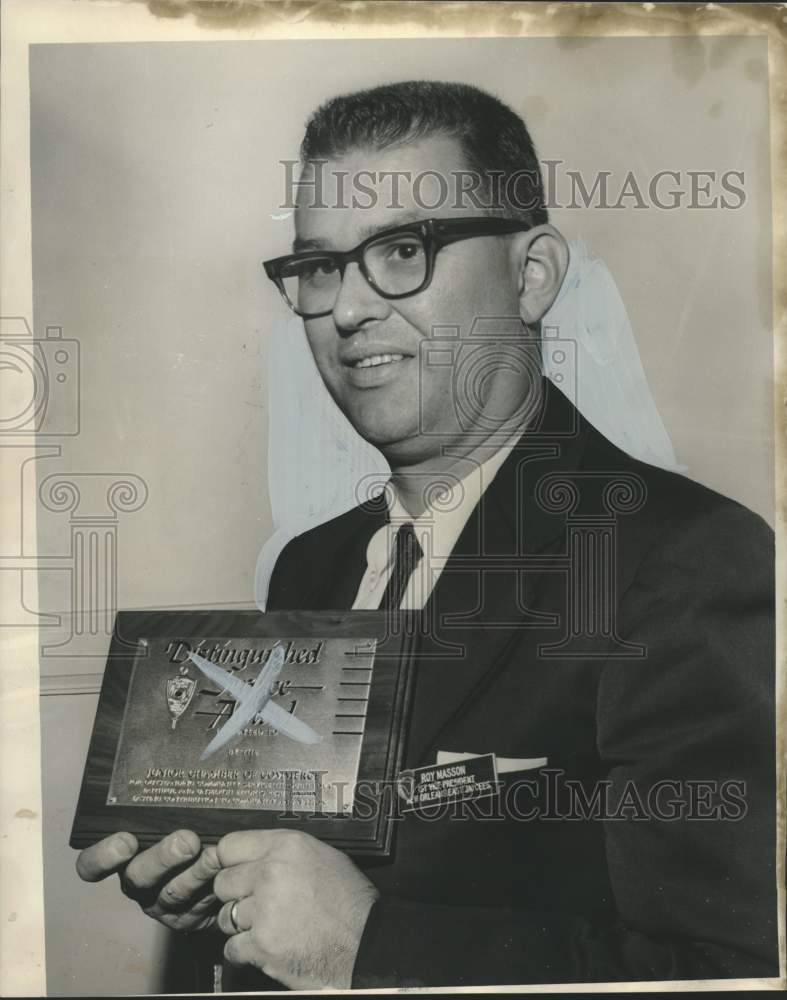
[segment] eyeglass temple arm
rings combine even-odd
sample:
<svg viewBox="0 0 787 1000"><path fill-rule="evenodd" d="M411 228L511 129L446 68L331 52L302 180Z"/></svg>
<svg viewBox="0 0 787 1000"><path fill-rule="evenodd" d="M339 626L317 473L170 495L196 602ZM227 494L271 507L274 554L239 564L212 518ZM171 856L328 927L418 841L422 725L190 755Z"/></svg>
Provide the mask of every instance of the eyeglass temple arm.
<svg viewBox="0 0 787 1000"><path fill-rule="evenodd" d="M518 220L498 219L491 220L488 216L470 220L436 220L434 231L436 240L443 245L482 235L506 235L531 229L531 225ZM495 222L494 227L490 227L490 222Z"/></svg>

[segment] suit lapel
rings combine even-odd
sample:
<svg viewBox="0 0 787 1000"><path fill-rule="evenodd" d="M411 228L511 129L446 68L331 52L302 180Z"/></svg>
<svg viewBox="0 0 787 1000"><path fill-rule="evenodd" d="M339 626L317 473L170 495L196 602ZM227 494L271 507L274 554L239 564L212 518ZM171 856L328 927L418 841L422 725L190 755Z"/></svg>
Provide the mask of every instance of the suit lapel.
<svg viewBox="0 0 787 1000"><path fill-rule="evenodd" d="M351 608L353 604L366 568L366 553L369 542L376 531L390 519L383 493L379 496L350 511L341 519L331 523L331 534L322 537L314 564L310 568L311 576L307 589L299 606L306 610L320 610L328 608Z"/></svg>
<svg viewBox="0 0 787 1000"><path fill-rule="evenodd" d="M561 542L565 534L565 515L547 511L538 496L538 484L547 474L577 470L580 463L588 429L568 400L547 382L540 414L509 455L470 516L424 610L422 635L419 642L417 696L411 732L411 759L421 759L431 750L450 721L473 703L479 691L493 678L496 669L508 663L507 650L521 639L523 626L544 620L532 608L541 571L524 568L527 558Z"/></svg>

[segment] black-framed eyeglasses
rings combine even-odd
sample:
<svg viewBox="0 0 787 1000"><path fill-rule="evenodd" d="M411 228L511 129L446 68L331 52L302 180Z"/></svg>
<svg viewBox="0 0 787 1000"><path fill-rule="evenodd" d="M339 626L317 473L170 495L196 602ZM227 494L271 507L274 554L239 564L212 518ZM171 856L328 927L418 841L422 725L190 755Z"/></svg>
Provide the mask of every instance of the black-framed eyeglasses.
<svg viewBox="0 0 787 1000"><path fill-rule="evenodd" d="M530 229L530 225L517 220L480 216L462 218L448 218L420 220L379 232L347 251L307 251L264 261L265 273L276 285L285 301L296 314L308 320L330 314L335 306L347 264L357 263L365 279L378 294L387 299L401 299L418 293L427 288L433 277L436 254L446 245L474 237L509 234Z"/></svg>

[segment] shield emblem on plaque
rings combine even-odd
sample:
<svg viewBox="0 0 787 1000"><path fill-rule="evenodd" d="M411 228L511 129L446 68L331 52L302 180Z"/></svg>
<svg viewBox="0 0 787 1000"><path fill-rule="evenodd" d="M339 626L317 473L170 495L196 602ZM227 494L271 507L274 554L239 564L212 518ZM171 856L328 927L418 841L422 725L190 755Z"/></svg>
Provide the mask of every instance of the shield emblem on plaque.
<svg viewBox="0 0 787 1000"><path fill-rule="evenodd" d="M168 708L172 719L172 730L176 728L177 721L183 714L192 700L196 687L196 681L186 675L182 675L168 680L166 686L166 695Z"/></svg>

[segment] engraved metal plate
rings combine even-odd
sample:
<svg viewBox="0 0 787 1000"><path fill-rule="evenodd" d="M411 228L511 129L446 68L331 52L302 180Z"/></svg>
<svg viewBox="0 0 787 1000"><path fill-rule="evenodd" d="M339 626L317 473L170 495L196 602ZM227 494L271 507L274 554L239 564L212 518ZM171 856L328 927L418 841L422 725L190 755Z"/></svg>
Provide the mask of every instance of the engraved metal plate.
<svg viewBox="0 0 787 1000"><path fill-rule="evenodd" d="M192 650L244 682L250 692L275 643L251 637L142 637L135 657L107 800L109 805L194 806L227 809L270 809L279 811L345 813L351 811L374 663L376 638L283 637L285 664L275 683L270 700L310 726L322 738L318 744L299 743L262 721L242 727L229 743L205 760L200 757L218 731L232 724L237 703L233 696L202 675L187 654Z"/></svg>

